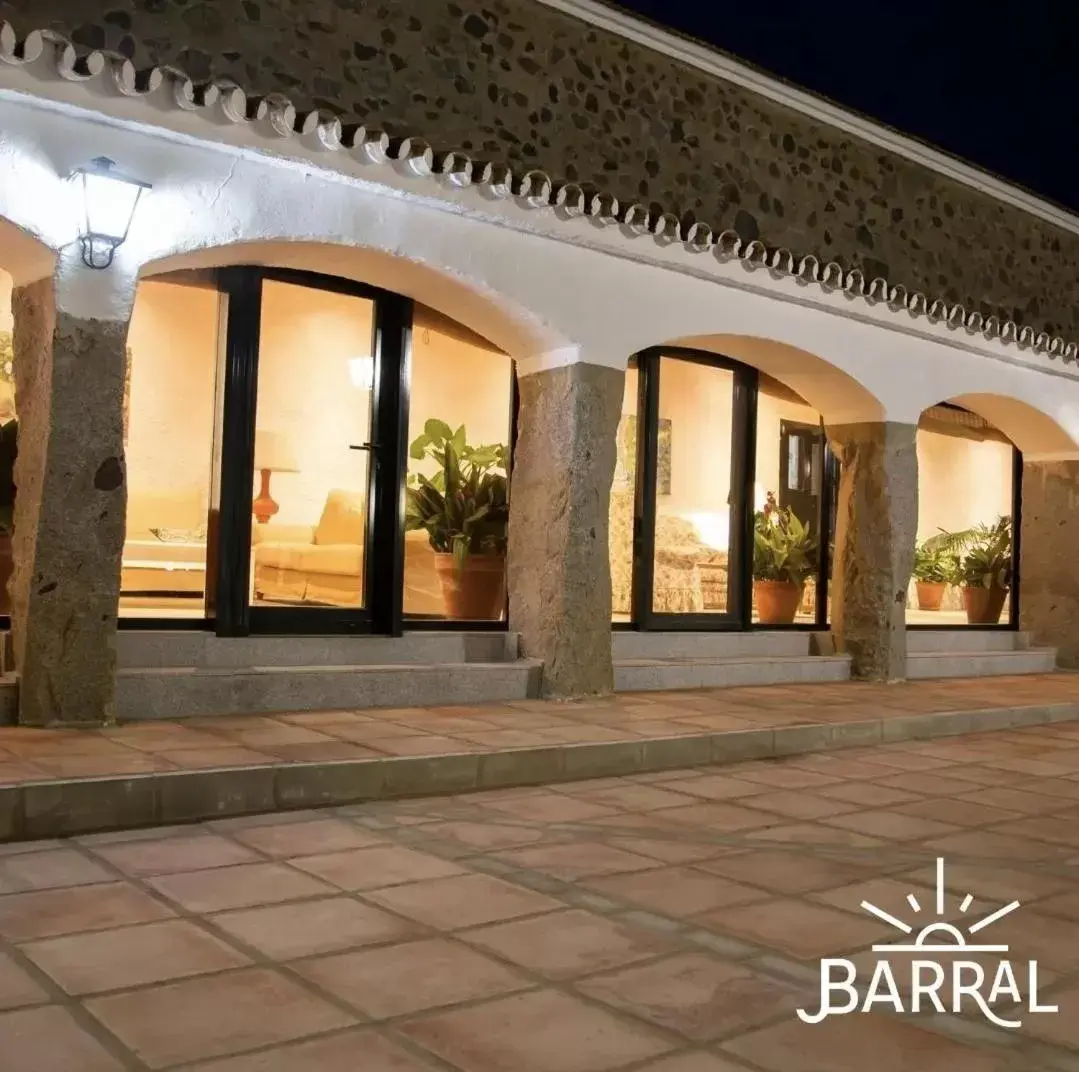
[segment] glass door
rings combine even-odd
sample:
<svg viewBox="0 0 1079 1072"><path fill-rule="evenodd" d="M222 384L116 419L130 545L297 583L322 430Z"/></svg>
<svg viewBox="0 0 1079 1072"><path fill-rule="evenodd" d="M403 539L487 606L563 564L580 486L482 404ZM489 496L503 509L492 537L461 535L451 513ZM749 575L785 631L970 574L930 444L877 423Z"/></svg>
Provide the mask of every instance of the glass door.
<svg viewBox="0 0 1079 1072"><path fill-rule="evenodd" d="M752 422L754 410L755 372L709 354L673 349L638 354L637 370L642 382L638 400L643 435L636 432L637 415L633 415L638 474L634 524L633 620L642 629L743 629L748 616L748 580L746 568L750 518L747 473L752 473Z"/></svg>
<svg viewBox="0 0 1079 1072"><path fill-rule="evenodd" d="M222 443L220 549L216 617L218 634L355 632L399 633L401 615L402 515L399 485L405 457L406 400L411 302L346 280L261 268L238 268L222 271L222 286L230 296L220 437Z"/></svg>

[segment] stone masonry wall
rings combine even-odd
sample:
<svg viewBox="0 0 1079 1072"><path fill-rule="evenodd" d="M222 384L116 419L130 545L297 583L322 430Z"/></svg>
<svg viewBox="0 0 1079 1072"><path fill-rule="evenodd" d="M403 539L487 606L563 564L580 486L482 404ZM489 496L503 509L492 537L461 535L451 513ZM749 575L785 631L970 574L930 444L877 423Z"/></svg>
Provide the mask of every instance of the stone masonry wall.
<svg viewBox="0 0 1079 1072"><path fill-rule="evenodd" d="M0 15L22 32L49 25L85 48L117 49L140 66L173 63L198 80L224 76L257 93L285 92L299 107L324 107L394 135L421 134L439 150L459 150L602 188L623 200L638 201L803 254L814 253L925 293L1075 340L1079 338L1079 237L801 115L528 0L77 0L0 0Z"/></svg>

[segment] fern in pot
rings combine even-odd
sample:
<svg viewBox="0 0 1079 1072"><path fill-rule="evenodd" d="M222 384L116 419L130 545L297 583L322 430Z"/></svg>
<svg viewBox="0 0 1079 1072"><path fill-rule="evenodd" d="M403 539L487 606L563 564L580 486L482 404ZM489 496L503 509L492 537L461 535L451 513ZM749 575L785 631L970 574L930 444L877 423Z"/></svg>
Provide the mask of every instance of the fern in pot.
<svg viewBox="0 0 1079 1072"><path fill-rule="evenodd" d="M754 516L753 571L753 593L760 624L792 624L802 602L805 582L816 570L817 540L789 507L780 509L772 492L768 492L765 507Z"/></svg>
<svg viewBox="0 0 1079 1072"><path fill-rule="evenodd" d="M455 430L439 419L428 419L421 434L410 444L410 458L416 462L433 461L437 467L431 476L413 472L407 480L405 531L425 530L432 548L448 617L459 619L497 620L504 612L506 595L505 566L509 523L507 448L502 444L469 446L464 424Z"/></svg>
<svg viewBox="0 0 1079 1072"><path fill-rule="evenodd" d="M943 532L926 542L952 556L955 563L953 575L950 580L961 587L968 624L998 624L1011 585L1012 573L1012 519L1003 515L992 525L981 523L960 532Z"/></svg>

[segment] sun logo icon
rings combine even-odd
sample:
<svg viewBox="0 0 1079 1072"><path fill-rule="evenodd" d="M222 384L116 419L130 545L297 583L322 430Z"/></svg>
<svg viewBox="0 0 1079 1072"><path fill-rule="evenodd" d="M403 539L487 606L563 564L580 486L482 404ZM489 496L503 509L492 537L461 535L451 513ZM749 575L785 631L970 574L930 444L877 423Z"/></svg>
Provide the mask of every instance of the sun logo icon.
<svg viewBox="0 0 1079 1072"><path fill-rule="evenodd" d="M872 947L875 952L920 952L945 953L1008 952L1008 945L980 944L969 944L962 930L945 919L945 905L944 858L936 858L936 918L916 930L915 926L900 919L866 900L861 901L862 909L908 936L914 934L913 941L877 944ZM968 935L975 935L1020 907L1020 902L1015 900L965 927ZM907 894L907 902L914 913L921 913L922 907L914 892ZM968 892L959 905L960 913L968 913L975 899Z"/></svg>

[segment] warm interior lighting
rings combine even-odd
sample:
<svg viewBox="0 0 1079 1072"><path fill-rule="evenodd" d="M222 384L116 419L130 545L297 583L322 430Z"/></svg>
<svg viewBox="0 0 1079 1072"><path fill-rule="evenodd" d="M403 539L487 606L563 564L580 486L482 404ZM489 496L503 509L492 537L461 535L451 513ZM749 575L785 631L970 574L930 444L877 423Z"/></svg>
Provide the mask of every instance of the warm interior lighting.
<svg viewBox="0 0 1079 1072"><path fill-rule="evenodd" d="M371 390L373 386L374 372L374 359L370 356L357 356L349 359L348 363L350 379L354 388L362 390Z"/></svg>
<svg viewBox="0 0 1079 1072"><path fill-rule="evenodd" d="M104 157L99 157L74 172L73 178L81 185L83 200L83 215L80 227L83 261L89 267L99 269L107 268L112 262L115 251L125 240L139 199L143 191L150 188L150 184L116 170L114 162Z"/></svg>
<svg viewBox="0 0 1079 1072"><path fill-rule="evenodd" d="M688 519L692 522L702 543L713 550L727 551L729 547L729 514L725 512L700 512L688 515Z"/></svg>

